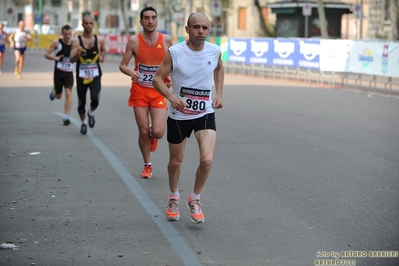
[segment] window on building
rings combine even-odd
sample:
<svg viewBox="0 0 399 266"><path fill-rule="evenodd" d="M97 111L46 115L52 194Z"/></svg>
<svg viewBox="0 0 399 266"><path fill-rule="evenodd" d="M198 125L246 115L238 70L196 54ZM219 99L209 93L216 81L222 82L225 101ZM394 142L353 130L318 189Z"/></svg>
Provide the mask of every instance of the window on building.
<svg viewBox="0 0 399 266"><path fill-rule="evenodd" d="M17 23L22 20L24 20L24 13L18 13L17 16L17 20L18 22Z"/></svg>
<svg viewBox="0 0 399 266"><path fill-rule="evenodd" d="M134 27L134 17L130 16L128 18L128 24L130 28Z"/></svg>
<svg viewBox="0 0 399 266"><path fill-rule="evenodd" d="M54 14L53 17L53 24L58 26L59 24L59 14Z"/></svg>
<svg viewBox="0 0 399 266"><path fill-rule="evenodd" d="M61 6L61 2L63 1L59 0L52 0L52 6L55 7L60 7Z"/></svg>
<svg viewBox="0 0 399 266"><path fill-rule="evenodd" d="M106 27L109 28L118 28L119 26L119 19L118 15L108 15L106 19Z"/></svg>
<svg viewBox="0 0 399 266"><path fill-rule="evenodd" d="M384 9L385 13L384 19L386 20L390 20L390 0L385 0L385 5Z"/></svg>
<svg viewBox="0 0 399 266"><path fill-rule="evenodd" d="M238 11L238 29L242 29L242 30L246 29L246 24L247 20L246 15L246 9L244 6L243 8L239 8Z"/></svg>

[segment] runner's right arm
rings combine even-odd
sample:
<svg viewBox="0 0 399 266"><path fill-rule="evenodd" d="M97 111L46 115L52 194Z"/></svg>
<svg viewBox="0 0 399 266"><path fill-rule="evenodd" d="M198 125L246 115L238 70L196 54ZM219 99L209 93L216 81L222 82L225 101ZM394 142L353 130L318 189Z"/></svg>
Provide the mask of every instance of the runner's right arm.
<svg viewBox="0 0 399 266"><path fill-rule="evenodd" d="M132 81L136 82L140 76L139 73L129 69L128 65L132 57L135 55L135 51L137 50L138 46L138 40L137 36L132 36L129 40L126 45L125 52L122 58L121 62L119 66L120 71L126 75L131 77Z"/></svg>
<svg viewBox="0 0 399 266"><path fill-rule="evenodd" d="M9 37L10 47L13 48L14 46L14 40L15 32L11 33Z"/></svg>
<svg viewBox="0 0 399 266"><path fill-rule="evenodd" d="M45 54L45 58L50 60L59 61L63 56L64 55L56 56L53 54L54 50L56 50L59 44L58 38L56 41L55 39L47 50Z"/></svg>

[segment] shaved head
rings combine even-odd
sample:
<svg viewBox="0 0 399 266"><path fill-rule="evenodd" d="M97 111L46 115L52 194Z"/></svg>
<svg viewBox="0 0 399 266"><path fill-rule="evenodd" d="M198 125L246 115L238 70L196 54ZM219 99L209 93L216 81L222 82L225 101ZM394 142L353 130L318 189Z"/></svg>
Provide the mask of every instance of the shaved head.
<svg viewBox="0 0 399 266"><path fill-rule="evenodd" d="M190 14L190 15L187 20L187 25L189 28L191 23L192 25L191 21L192 23L192 20L194 20L200 17L205 17L207 20L209 25L209 20L207 16L204 14L200 12L198 12L194 13Z"/></svg>

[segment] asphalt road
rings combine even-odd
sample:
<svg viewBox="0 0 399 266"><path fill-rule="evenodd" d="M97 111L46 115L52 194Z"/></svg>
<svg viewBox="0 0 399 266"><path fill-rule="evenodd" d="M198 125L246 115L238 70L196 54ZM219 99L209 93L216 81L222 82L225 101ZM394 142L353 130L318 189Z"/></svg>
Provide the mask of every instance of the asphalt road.
<svg viewBox="0 0 399 266"><path fill-rule="evenodd" d="M22 80L17 80L13 73L13 55L7 52L0 78L0 242L17 245L19 250L0 250L0 265L85 265L244 265L299 266L337 263L336 257L344 265L368 265L399 266L399 99L366 93L291 82L227 75L224 91L224 108L216 112L218 136L213 169L201 197L206 220L205 224L197 225L190 223L184 201L192 190L198 155L195 138L188 140L179 189L182 197L181 218L179 222L167 222L164 215L168 190L166 167L168 156L166 137L160 141L158 149L152 156L154 175L149 181L139 178L143 165L137 142L138 134L132 109L127 106L130 80L119 72L117 61L103 63L103 88L96 116L96 125L85 137L79 133L76 90L73 92L72 125L62 126L63 100L51 102L48 97L51 88L53 63L40 56L28 54ZM372 251L394 251L386 253L372 253Z"/></svg>

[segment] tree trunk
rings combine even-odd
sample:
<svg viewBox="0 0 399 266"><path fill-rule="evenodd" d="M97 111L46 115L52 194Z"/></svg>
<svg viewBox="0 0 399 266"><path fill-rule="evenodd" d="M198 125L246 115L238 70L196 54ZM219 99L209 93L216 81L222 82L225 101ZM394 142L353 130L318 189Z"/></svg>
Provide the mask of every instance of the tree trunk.
<svg viewBox="0 0 399 266"><path fill-rule="evenodd" d="M390 0L390 16L391 22L392 36L392 40L398 40L398 4L396 0Z"/></svg>
<svg viewBox="0 0 399 266"><path fill-rule="evenodd" d="M266 23L263 16L262 9L260 5L259 0L254 0L254 4L258 10L260 24L261 30L264 36L267 37L268 37L268 32L266 27Z"/></svg>
<svg viewBox="0 0 399 266"><path fill-rule="evenodd" d="M122 16L122 20L123 22L125 35L128 36L129 34L129 29L126 18L125 4L125 0L120 0L120 5Z"/></svg>
<svg viewBox="0 0 399 266"><path fill-rule="evenodd" d="M318 10L320 26L321 35L323 39L324 39L328 38L327 23L326 17L325 13L323 0L318 0Z"/></svg>

